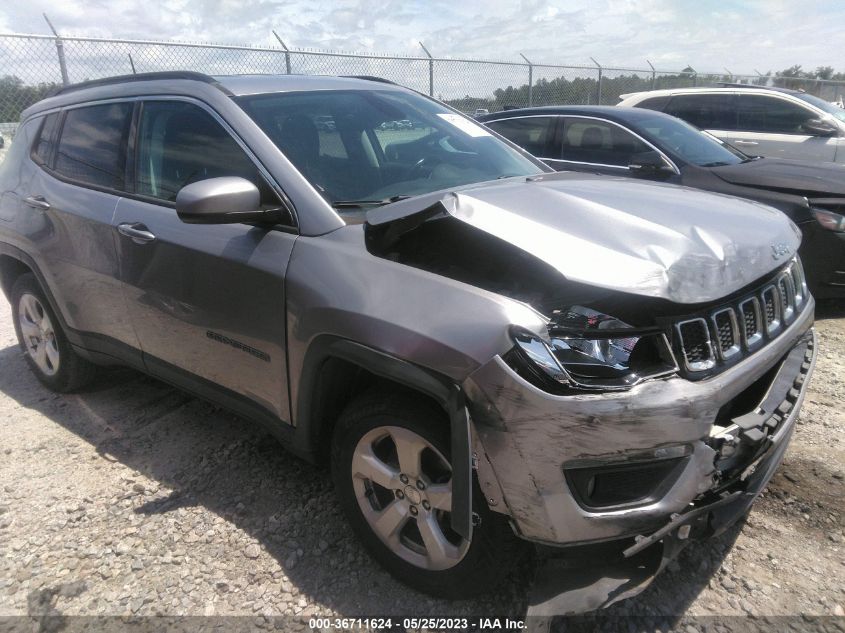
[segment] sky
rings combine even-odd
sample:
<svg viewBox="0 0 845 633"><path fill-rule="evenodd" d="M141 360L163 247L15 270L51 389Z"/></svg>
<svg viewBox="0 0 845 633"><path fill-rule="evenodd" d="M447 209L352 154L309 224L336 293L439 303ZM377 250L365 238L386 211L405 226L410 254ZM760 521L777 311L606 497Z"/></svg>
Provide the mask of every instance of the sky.
<svg viewBox="0 0 845 633"><path fill-rule="evenodd" d="M765 73L798 64L809 70L826 64L845 72L845 39L842 35L845 3L839 0L453 0L111 0L1 0L0 5L0 32L50 33L41 13L46 12L62 35L274 45L274 28L290 47L421 55L420 40L435 56L476 58L519 61L521 53L536 63L591 65L590 56L605 66L647 68L647 59L659 69L678 70L689 65L700 72Z"/></svg>

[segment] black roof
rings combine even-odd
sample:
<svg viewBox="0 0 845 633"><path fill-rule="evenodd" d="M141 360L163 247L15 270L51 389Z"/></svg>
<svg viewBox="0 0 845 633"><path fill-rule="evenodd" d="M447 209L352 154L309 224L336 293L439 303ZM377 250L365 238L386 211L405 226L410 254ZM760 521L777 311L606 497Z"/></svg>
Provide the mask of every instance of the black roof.
<svg viewBox="0 0 845 633"><path fill-rule="evenodd" d="M717 87L728 88L755 89L767 90L791 94L805 93L805 91L772 86L763 86L750 84L723 82L717 82ZM698 87L701 89L706 90L706 87Z"/></svg>
<svg viewBox="0 0 845 633"><path fill-rule="evenodd" d="M624 123L640 121L647 118L658 117L675 118L663 113L652 110L634 107L608 106L572 105L568 106L548 106L505 110L477 117L478 121L483 123L503 119L548 115L555 116L570 115L593 116Z"/></svg>
<svg viewBox="0 0 845 633"><path fill-rule="evenodd" d="M167 80L194 80L213 85L230 95L234 94L222 84L220 79L200 72L179 70L177 71L166 71L139 73L106 77L60 86L47 95L49 97L66 94L86 89L105 86L146 81ZM340 77L345 78L357 79L393 85L398 85L394 82L382 77L363 75L349 75Z"/></svg>
<svg viewBox="0 0 845 633"><path fill-rule="evenodd" d="M213 77L202 73L191 71L163 71L114 76L75 83L60 87L47 96L55 96L89 88L103 86L133 82L146 81L181 79L199 81L220 86L219 82Z"/></svg>

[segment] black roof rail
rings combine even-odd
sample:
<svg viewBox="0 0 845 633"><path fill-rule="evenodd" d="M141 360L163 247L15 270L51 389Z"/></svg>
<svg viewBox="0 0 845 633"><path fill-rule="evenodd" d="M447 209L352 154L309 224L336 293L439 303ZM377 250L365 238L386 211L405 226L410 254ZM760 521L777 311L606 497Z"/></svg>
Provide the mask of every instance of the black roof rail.
<svg viewBox="0 0 845 633"><path fill-rule="evenodd" d="M345 78L351 78L371 81L389 84L394 85L399 85L395 82L381 77L376 76L362 75L346 75Z"/></svg>
<svg viewBox="0 0 845 633"><path fill-rule="evenodd" d="M161 80L176 79L192 80L215 85L228 93L214 77L202 73L191 71L161 71L126 75L122 75L90 80L59 87L47 96L53 96L65 94L79 90L90 88L131 82Z"/></svg>
<svg viewBox="0 0 845 633"><path fill-rule="evenodd" d="M804 89L794 89L775 86L762 85L739 83L721 82L717 82L716 85L721 87L742 88L747 88L760 89L788 93L804 93Z"/></svg>
<svg viewBox="0 0 845 633"><path fill-rule="evenodd" d="M736 82L716 82L716 85L722 87L752 88L756 88L765 89L772 88L768 86Z"/></svg>

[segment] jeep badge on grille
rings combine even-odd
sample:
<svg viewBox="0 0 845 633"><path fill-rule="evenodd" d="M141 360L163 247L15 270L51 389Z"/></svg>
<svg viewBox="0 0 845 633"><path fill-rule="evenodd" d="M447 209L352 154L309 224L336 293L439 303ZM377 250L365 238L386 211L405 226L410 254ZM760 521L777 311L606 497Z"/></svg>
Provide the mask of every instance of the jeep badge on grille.
<svg viewBox="0 0 845 633"><path fill-rule="evenodd" d="M789 254L789 246L785 243L777 243L771 245L773 256L775 260L779 259L784 256Z"/></svg>

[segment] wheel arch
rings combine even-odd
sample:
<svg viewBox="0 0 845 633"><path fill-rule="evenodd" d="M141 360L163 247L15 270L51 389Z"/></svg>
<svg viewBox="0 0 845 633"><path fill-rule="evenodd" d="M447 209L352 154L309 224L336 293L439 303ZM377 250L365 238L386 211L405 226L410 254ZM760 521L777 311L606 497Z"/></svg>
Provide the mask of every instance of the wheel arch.
<svg viewBox="0 0 845 633"><path fill-rule="evenodd" d="M15 281L22 275L28 273L34 272L29 266L19 259L7 254L0 252L0 287L7 299L11 300L11 291Z"/></svg>
<svg viewBox="0 0 845 633"><path fill-rule="evenodd" d="M295 442L298 453L310 455L314 461L326 461L335 422L346 404L364 389L378 384L408 390L430 400L443 409L449 419L453 478L453 497L452 528L466 539L471 538L472 520L472 461L469 419L463 392L459 386L449 379L432 371L353 341L325 334L312 342L305 357L297 397Z"/></svg>
<svg viewBox="0 0 845 633"><path fill-rule="evenodd" d="M59 306L43 274L35 260L28 254L16 247L6 243L0 242L0 280L4 294L10 299L11 288L15 281L21 274L32 273L36 279L48 301L53 312L57 317L61 326L73 344L79 344L73 330L69 328L63 312Z"/></svg>

